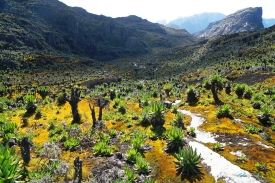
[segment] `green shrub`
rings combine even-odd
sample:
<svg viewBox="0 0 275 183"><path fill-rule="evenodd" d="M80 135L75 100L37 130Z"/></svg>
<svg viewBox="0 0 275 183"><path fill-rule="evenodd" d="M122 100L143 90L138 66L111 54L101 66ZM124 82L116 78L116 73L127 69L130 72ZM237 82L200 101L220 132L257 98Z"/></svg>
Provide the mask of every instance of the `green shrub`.
<svg viewBox="0 0 275 183"><path fill-rule="evenodd" d="M232 111L231 107L227 104L221 106L219 106L221 107L216 110L216 115L218 118L227 117L232 118Z"/></svg>
<svg viewBox="0 0 275 183"><path fill-rule="evenodd" d="M68 137L66 141L64 142L64 146L66 149L75 150L78 145L79 145L80 141L81 140L75 139L77 138Z"/></svg>
<svg viewBox="0 0 275 183"><path fill-rule="evenodd" d="M64 92L60 92L59 94L58 92L57 99L57 103L60 105L62 105L66 103L66 96Z"/></svg>
<svg viewBox="0 0 275 183"><path fill-rule="evenodd" d="M125 173L125 177L126 177L128 181L132 182L136 179L137 175L136 177L134 170L130 169L127 165L125 168L124 166Z"/></svg>
<svg viewBox="0 0 275 183"><path fill-rule="evenodd" d="M176 119L174 120L174 124L176 127L183 128L184 126L184 121L183 123L184 118L184 114L180 113L177 113L176 115Z"/></svg>
<svg viewBox="0 0 275 183"><path fill-rule="evenodd" d="M168 140L167 146L167 150L168 152L177 151L181 146L185 145L185 141L183 140L184 134L183 130L182 129L177 127L173 127L173 128L165 132L165 136Z"/></svg>
<svg viewBox="0 0 275 183"><path fill-rule="evenodd" d="M132 162L135 163L138 158L142 156L141 155L140 153L137 149L131 148L127 150L126 153L127 160Z"/></svg>
<svg viewBox="0 0 275 183"><path fill-rule="evenodd" d="M260 171L264 171L268 170L266 163L261 162L257 162L253 165Z"/></svg>
<svg viewBox="0 0 275 183"><path fill-rule="evenodd" d="M140 150L142 145L144 144L144 140L141 138L135 138L131 140L130 145L131 143L131 148L133 148L139 150Z"/></svg>
<svg viewBox="0 0 275 183"><path fill-rule="evenodd" d="M96 143L93 148L94 152L95 155L108 156L112 154L113 152L114 146L109 145L106 141L101 141L97 143Z"/></svg>
<svg viewBox="0 0 275 183"><path fill-rule="evenodd" d="M194 127L190 127L187 132L187 134L193 137L195 137L196 136L195 129Z"/></svg>
<svg viewBox="0 0 275 183"><path fill-rule="evenodd" d="M0 182L6 183L10 183L14 182L21 177L21 170L19 161L19 157L16 154L16 152L14 148L9 149L6 145L5 148L1 143L0 146L0 165L1 163L0 170Z"/></svg>
<svg viewBox="0 0 275 183"><path fill-rule="evenodd" d="M220 151L224 149L223 145L219 142L214 143L212 145L212 149L215 151Z"/></svg>
<svg viewBox="0 0 275 183"><path fill-rule="evenodd" d="M175 114L179 113L178 112L178 105L172 105L171 112Z"/></svg>
<svg viewBox="0 0 275 183"><path fill-rule="evenodd" d="M260 130L261 132L262 129L257 127L252 124L248 124L250 125L245 125L243 126L243 130L249 133L254 134L258 134Z"/></svg>
<svg viewBox="0 0 275 183"><path fill-rule="evenodd" d="M200 163L201 159L201 155L198 155L196 149L194 151L192 147L189 146L181 149L180 149L178 153L175 153L176 162L175 160L176 168L177 174L178 174L182 176L189 176L198 174L201 171L199 170L201 167L197 165Z"/></svg>
<svg viewBox="0 0 275 183"><path fill-rule="evenodd" d="M27 106L31 106L30 107L34 105L35 101L36 101L34 96L32 95L26 95L24 101L25 99L25 104L26 102Z"/></svg>
<svg viewBox="0 0 275 183"><path fill-rule="evenodd" d="M150 121L152 126L154 127L158 126L162 126L164 123L165 122L164 117L164 113L166 108L165 104L161 103L163 102L158 101L150 105Z"/></svg>
<svg viewBox="0 0 275 183"><path fill-rule="evenodd" d="M112 138L116 137L117 133L117 130L115 129L110 129L109 134L111 138L112 136Z"/></svg>
<svg viewBox="0 0 275 183"><path fill-rule="evenodd" d="M242 98L243 95L247 85L245 84L236 84L235 87L235 93L237 94L238 98Z"/></svg>
<svg viewBox="0 0 275 183"><path fill-rule="evenodd" d="M149 164L144 158L140 157L139 157L136 159L135 168L136 169L138 173L143 174L148 174L150 172L150 168Z"/></svg>

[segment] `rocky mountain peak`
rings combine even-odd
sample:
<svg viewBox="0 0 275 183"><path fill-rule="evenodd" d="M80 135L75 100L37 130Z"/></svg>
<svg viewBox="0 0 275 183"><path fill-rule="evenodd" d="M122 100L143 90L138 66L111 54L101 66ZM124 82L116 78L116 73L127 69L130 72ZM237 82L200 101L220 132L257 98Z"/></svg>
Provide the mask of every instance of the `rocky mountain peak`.
<svg viewBox="0 0 275 183"><path fill-rule="evenodd" d="M262 22L262 7L255 7L253 8L252 7L248 8L242 9L234 13L227 16L223 19L221 21L213 22L208 25L208 27L201 31L194 34L196 36L209 38L213 38L221 35L250 31L255 31L264 28L264 26Z"/></svg>

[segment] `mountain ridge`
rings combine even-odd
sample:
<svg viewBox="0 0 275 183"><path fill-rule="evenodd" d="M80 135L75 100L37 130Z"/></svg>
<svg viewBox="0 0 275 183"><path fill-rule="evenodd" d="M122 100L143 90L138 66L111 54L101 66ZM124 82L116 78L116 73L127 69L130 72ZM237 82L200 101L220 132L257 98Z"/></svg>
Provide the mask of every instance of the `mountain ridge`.
<svg viewBox="0 0 275 183"><path fill-rule="evenodd" d="M253 31L258 30L264 28L262 21L262 9L261 7L257 7L253 8L249 8L241 9L234 13L227 16L223 19L222 20L210 23L205 29L199 32L192 34L199 37L213 38L222 35L231 34L240 32Z"/></svg>
<svg viewBox="0 0 275 183"><path fill-rule="evenodd" d="M97 15L90 13L83 9L78 7L70 7L57 0L2 0L0 3L0 23L1 28L0 37L0 46L2 55L0 59L5 59L6 55L12 56L14 60L22 63L32 55L32 59L35 59L35 55L49 55L74 56L100 60L110 60L122 57L147 53L156 48L167 48L176 46L193 44L197 42L197 38L193 36L184 30L175 30L171 31L171 28L167 28L161 25L147 21L147 20L131 16L122 18L134 24L135 28L130 27L119 18L112 18L101 15ZM133 22L136 18L139 22Z"/></svg>

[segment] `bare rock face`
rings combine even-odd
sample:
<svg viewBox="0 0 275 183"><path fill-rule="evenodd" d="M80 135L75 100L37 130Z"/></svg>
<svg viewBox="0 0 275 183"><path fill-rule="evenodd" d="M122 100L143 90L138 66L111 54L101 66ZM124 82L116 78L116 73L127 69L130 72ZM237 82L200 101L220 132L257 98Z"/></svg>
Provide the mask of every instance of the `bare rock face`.
<svg viewBox="0 0 275 183"><path fill-rule="evenodd" d="M227 16L223 19L219 21L210 23L207 28L199 32L193 34L196 36L202 37L211 38L217 37L221 35L231 34L241 32L251 31L255 31L264 28L264 26L262 22L262 7L260 7L250 8L252 7L240 10L233 14L231 14Z"/></svg>

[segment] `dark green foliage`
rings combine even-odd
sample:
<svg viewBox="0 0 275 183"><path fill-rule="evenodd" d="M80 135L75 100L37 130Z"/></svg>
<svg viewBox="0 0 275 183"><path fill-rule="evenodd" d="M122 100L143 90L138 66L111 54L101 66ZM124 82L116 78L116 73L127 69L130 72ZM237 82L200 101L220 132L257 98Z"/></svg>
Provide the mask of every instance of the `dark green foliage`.
<svg viewBox="0 0 275 183"><path fill-rule="evenodd" d="M59 93L58 93L57 97L57 101L59 105L62 105L66 103L66 93L65 92L61 92Z"/></svg>
<svg viewBox="0 0 275 183"><path fill-rule="evenodd" d="M16 152L14 148L10 148L9 150L8 146L3 146L1 143L0 145L0 165L1 163L0 170L0 182L7 183L12 183L14 182L22 176L22 171L20 167L19 158L16 154Z"/></svg>
<svg viewBox="0 0 275 183"><path fill-rule="evenodd" d="M41 86L37 88L37 93L43 98L41 99L45 99L48 94L49 94L49 90L48 87L42 86Z"/></svg>
<svg viewBox="0 0 275 183"><path fill-rule="evenodd" d="M174 161L176 165L176 169L177 173L178 174L182 176L187 176L195 175L201 172L199 170L201 167L197 165L200 163L201 159L201 155L198 155L196 149L194 151L192 147L188 146L181 149L179 149L179 152L175 154L176 161Z"/></svg>
<svg viewBox="0 0 275 183"><path fill-rule="evenodd" d="M31 95L27 95L26 97L25 95L24 101L25 99L27 113L31 114L34 113L37 107L35 103L36 101L35 96Z"/></svg>
<svg viewBox="0 0 275 183"><path fill-rule="evenodd" d="M209 79L210 81L211 87L210 87L213 97L214 100L216 104L220 104L221 102L218 96L218 91L219 91L223 89L223 78L218 75L214 74L215 75L211 75Z"/></svg>
<svg viewBox="0 0 275 183"><path fill-rule="evenodd" d="M187 91L187 97L186 102L191 103L189 104L196 103L198 100L198 93L197 92L193 86L190 86Z"/></svg>
<svg viewBox="0 0 275 183"><path fill-rule="evenodd" d="M236 84L235 87L235 93L237 94L238 98L242 98L246 88L246 85L244 84Z"/></svg>
<svg viewBox="0 0 275 183"><path fill-rule="evenodd" d="M149 164L144 158L140 157L139 157L136 159L135 168L139 174L148 174L150 172L150 168Z"/></svg>
<svg viewBox="0 0 275 183"><path fill-rule="evenodd" d="M165 132L165 137L166 137L168 141L166 150L164 151L168 152L172 152L176 151L184 145L187 143L183 140L184 134L184 133L182 129L177 127L173 127L173 128Z"/></svg>
<svg viewBox="0 0 275 183"><path fill-rule="evenodd" d="M232 110L230 106L231 105L226 104L221 106L216 110L216 115L219 119L220 118L224 117L233 118L232 115Z"/></svg>
<svg viewBox="0 0 275 183"><path fill-rule="evenodd" d="M150 122L153 127L159 126L163 126L163 125L165 122L164 117L164 113L166 108L165 106L162 102L158 101L150 105Z"/></svg>

